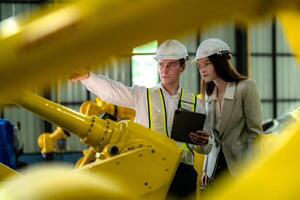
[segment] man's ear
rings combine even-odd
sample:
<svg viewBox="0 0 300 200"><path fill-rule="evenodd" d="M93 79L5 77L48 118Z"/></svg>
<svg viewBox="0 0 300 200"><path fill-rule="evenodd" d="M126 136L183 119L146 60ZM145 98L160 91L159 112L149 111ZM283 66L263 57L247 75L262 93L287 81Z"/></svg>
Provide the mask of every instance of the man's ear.
<svg viewBox="0 0 300 200"><path fill-rule="evenodd" d="M183 72L185 70L186 66L186 64L185 64L181 66L181 70L182 68L181 72Z"/></svg>

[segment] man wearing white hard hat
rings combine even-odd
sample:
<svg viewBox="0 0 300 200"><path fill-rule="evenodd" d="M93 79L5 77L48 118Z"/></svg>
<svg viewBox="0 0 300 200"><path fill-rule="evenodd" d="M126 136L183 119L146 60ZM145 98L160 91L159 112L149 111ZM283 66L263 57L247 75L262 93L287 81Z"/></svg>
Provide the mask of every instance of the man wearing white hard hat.
<svg viewBox="0 0 300 200"><path fill-rule="evenodd" d="M212 151L206 156L203 168L202 185L207 186L209 181L216 179L222 175L227 175L231 177L238 177L238 167L242 160L249 158L253 142L257 135L263 132L262 128L261 105L258 91L254 81L246 77L241 75L234 69L229 61L232 57L230 48L228 44L221 40L216 38L209 38L200 43L196 53L196 58L192 61L197 64L202 79L201 92L205 99L208 122L213 133L214 139L214 145Z"/></svg>
<svg viewBox="0 0 300 200"><path fill-rule="evenodd" d="M102 75L96 75L90 72L79 73L75 73L70 76L70 80L76 81L79 80L92 92L105 101L120 106L128 107L136 110L136 122L145 126L151 129L159 132L167 137L170 137L175 109L183 109L195 112L205 112L204 105L197 97L197 96L183 89L179 84L181 75L184 72L188 58L187 50L183 44L176 40L168 40L160 45L154 58L158 64L159 72L161 83L152 88L148 88L141 86L128 87L121 83L109 79ZM185 144L178 142L178 146L183 149L183 154L181 162L171 186L170 190L175 196L184 197L194 193L196 188L197 174L193 167L193 154L192 150L196 150L200 153L208 153L209 149L207 144L208 142L208 135L206 131L198 131L190 134L191 141L199 145L188 145L189 149Z"/></svg>

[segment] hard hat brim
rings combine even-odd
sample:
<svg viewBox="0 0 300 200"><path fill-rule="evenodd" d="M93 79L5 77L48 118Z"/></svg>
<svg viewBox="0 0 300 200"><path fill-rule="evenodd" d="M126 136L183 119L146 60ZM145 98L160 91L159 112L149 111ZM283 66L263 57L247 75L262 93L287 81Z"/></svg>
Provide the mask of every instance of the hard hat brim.
<svg viewBox="0 0 300 200"><path fill-rule="evenodd" d="M176 60L185 59L186 63L189 59L188 57L186 58L175 58L171 56L156 56L152 58L157 61L162 60Z"/></svg>

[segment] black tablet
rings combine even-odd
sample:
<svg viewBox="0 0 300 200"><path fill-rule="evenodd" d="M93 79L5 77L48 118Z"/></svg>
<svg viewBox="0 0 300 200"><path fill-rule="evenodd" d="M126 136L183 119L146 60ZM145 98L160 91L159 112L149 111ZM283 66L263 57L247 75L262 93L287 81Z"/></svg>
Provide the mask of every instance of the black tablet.
<svg viewBox="0 0 300 200"><path fill-rule="evenodd" d="M189 143L193 144L189 137L189 134L197 130L203 130L204 124L206 117L206 115L202 113L198 113L184 110L176 110L174 116L173 124L171 134L171 138L179 142Z"/></svg>

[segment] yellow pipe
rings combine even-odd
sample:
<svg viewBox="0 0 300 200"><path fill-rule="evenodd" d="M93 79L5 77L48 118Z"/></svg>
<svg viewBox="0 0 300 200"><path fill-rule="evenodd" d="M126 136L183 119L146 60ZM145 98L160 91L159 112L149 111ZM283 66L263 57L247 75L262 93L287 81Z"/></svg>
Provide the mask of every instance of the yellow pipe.
<svg viewBox="0 0 300 200"><path fill-rule="evenodd" d="M94 115L99 116L99 115L104 113L104 112L112 115L118 117L119 120L128 119L129 119L133 120L135 116L135 111L131 109L123 107L115 106L106 102L105 102L98 98L96 98L96 102L91 101L87 101L83 103L80 107L80 113L90 116ZM54 153L58 151L56 142L60 139L65 139L68 137L60 127L57 127L55 131L52 133L44 133L39 136L38 141L39 146L41 149L41 153L44 154ZM32 99L30 95L25 98ZM52 104L52 102L48 102L47 105ZM89 154L85 154L89 156L91 155ZM15 101L19 101L21 100L17 100Z"/></svg>
<svg viewBox="0 0 300 200"><path fill-rule="evenodd" d="M26 109L32 112L37 114L48 121L49 121L60 126L60 127L78 135L80 137L84 137L90 128L91 118L66 107L62 106L51 101L29 92L23 92L20 98L10 98L10 100L16 104L21 106Z"/></svg>
<svg viewBox="0 0 300 200"><path fill-rule="evenodd" d="M300 23L300 15L298 10L298 12L294 11L289 11L291 12L283 12L279 14L279 20L281 23L283 27L283 31L289 43L290 47L292 51L295 55L299 64L300 61L300 38L298 34L300 29L299 27Z"/></svg>
<svg viewBox="0 0 300 200"><path fill-rule="evenodd" d="M19 175L20 175L19 172L16 171L3 164L0 161L0 184L8 178L12 176Z"/></svg>
<svg viewBox="0 0 300 200"><path fill-rule="evenodd" d="M272 13L279 9L285 9L294 8L299 1L293 0L280 1L274 0L267 1L253 0L240 1L236 0L209 1L201 0L196 1L168 0L141 0L137 1L127 0L98 0L88 1L82 0L65 6L61 8L49 9L50 11L39 12L25 22L15 22L14 29L10 34L0 37L0 94L14 93L13 88L26 88L38 82L42 85L58 77L69 73L74 70L85 67L91 67L113 55L131 52L132 48L147 42L155 40L162 40L200 28L203 30L217 20L222 21L231 21L237 19L250 21Z"/></svg>
<svg viewBox="0 0 300 200"><path fill-rule="evenodd" d="M86 116L73 110L58 104L34 94L29 92L18 93L21 95L18 97L14 96L10 96L9 100L22 107L57 125L66 130L78 136L83 139L85 143L96 148L96 149L101 150L108 141L110 135L105 132L105 128L107 125L107 121L98 119L94 116Z"/></svg>

